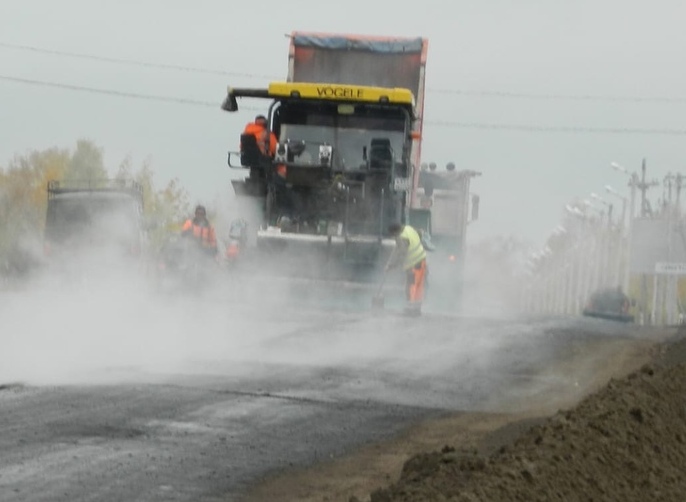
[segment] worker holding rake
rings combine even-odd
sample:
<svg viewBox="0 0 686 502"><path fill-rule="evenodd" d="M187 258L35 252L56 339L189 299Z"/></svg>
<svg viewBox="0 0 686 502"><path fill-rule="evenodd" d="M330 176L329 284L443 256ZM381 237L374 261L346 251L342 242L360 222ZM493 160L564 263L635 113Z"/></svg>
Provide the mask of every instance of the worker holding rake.
<svg viewBox="0 0 686 502"><path fill-rule="evenodd" d="M394 223L389 226L389 233L396 239L396 245L386 267L386 271L402 266L406 274L406 296L407 304L405 308L405 314L417 316L421 314L421 308L424 297L427 272L426 253L420 234L410 225Z"/></svg>

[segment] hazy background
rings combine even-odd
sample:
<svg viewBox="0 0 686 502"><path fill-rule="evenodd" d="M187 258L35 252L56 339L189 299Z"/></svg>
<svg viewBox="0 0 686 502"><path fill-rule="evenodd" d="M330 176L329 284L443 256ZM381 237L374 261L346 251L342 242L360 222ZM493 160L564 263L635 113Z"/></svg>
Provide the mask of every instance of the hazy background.
<svg viewBox="0 0 686 502"><path fill-rule="evenodd" d="M559 220L566 201L601 190L608 183L621 190L627 179L609 168L611 160L637 170L646 156L650 178L681 170L684 157L686 129L684 121L686 74L682 61L686 38L683 22L686 5L679 1L627 2L618 0L453 2L429 0L416 4L348 0L341 2L265 0L247 3L212 0L127 0L94 2L89 0L1 0L0 11L0 166L18 153L55 146L71 148L79 137L89 138L104 148L106 165L113 170L128 153L138 162L150 156L158 181L178 177L196 201L215 203L233 197L225 151L237 148L239 133L255 111L228 114L219 110L227 85L258 86L286 76L288 33L295 30L426 37L429 41L423 160L483 171L472 187L482 196L481 220L470 227L469 240L495 235L513 234L542 243ZM123 97L19 82L15 78L135 94L196 100L195 105ZM214 70L220 72L181 71L50 54L44 51L69 52L109 58ZM10 45L28 46L39 50L17 49Z"/></svg>

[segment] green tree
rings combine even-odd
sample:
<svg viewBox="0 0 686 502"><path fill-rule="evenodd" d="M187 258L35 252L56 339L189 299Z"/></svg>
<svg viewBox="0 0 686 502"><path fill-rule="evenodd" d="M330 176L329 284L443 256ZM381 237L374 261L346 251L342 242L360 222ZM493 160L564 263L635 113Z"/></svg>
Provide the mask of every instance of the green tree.
<svg viewBox="0 0 686 502"><path fill-rule="evenodd" d="M24 155L16 155L4 169L0 169L0 233L0 261L6 259L8 255L22 254L22 249L32 243L38 243L44 226L47 201L47 185L50 180L60 179L68 168L71 156L67 149L51 148L43 151L34 150Z"/></svg>
<svg viewBox="0 0 686 502"><path fill-rule="evenodd" d="M24 155L16 155L4 168L0 168L0 266L7 263L8 256L20 256L25 253L22 246L27 242L40 243L45 223L47 203L47 185L50 180L96 180L109 178L103 162L103 149L88 140L77 140L75 150L55 148L31 151ZM161 244L170 232L177 231L188 210L189 198L187 191L180 186L177 179L170 180L162 189L155 189L154 174L150 160L146 159L138 169L134 168L132 158L128 155L120 164L115 175L116 179L137 181L143 188L145 218L150 223L153 245Z"/></svg>
<svg viewBox="0 0 686 502"><path fill-rule="evenodd" d="M89 140L83 139L79 139L76 144L76 148L71 157L67 171L64 174L64 179L69 180L86 180L90 181L108 178L108 174L104 164L103 149L99 147Z"/></svg>
<svg viewBox="0 0 686 502"><path fill-rule="evenodd" d="M155 174L152 168L150 159L145 159L139 168L135 169L129 155L120 164L116 177L123 180L132 180L141 185L143 191L144 209L145 217L151 228L151 239L153 247L161 245L170 233L180 230L181 223L188 211L189 203L189 196L186 190L179 185L178 179L171 179L162 189L157 189L154 182Z"/></svg>
<svg viewBox="0 0 686 502"><path fill-rule="evenodd" d="M144 201L145 206L150 213L151 214L157 210L156 205L156 195L154 185L154 172L152 168L150 159L145 159L137 171L135 172L133 177L135 181L141 185L143 189Z"/></svg>
<svg viewBox="0 0 686 502"><path fill-rule="evenodd" d="M188 214L189 208L189 197L188 193L184 188L180 187L178 179L173 179L168 182L166 186L155 194L155 208L165 231L179 231L184 217Z"/></svg>
<svg viewBox="0 0 686 502"><path fill-rule="evenodd" d="M115 175L115 179L122 180L133 179L132 169L133 171L132 163L132 159L130 155L127 155L122 161L119 166Z"/></svg>

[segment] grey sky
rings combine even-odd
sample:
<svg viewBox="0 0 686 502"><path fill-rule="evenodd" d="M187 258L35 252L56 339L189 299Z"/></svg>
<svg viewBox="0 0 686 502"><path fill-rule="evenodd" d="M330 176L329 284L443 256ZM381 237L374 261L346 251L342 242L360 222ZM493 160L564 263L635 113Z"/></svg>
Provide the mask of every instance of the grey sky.
<svg viewBox="0 0 686 502"><path fill-rule="evenodd" d="M294 30L428 37L429 42L423 159L483 171L472 187L482 196L481 220L471 227L470 239L496 234L515 234L541 243L559 221L564 204L573 198L601 191L606 183L624 191L625 178L608 167L612 160L638 170L642 156L647 158L650 177L662 178L668 171L685 171L686 135L547 132L468 127L464 124L487 124L565 127L686 130L686 102L540 99L449 94L440 90L495 91L519 94L627 97L686 97L686 71L683 66L685 4L679 1L627 2L622 0L446 2L427 0L403 9L402 3L349 0L342 2L290 1L231 2L214 0L128 0L110 1L74 0L1 0L0 5L0 42L115 58L222 70L256 76L251 78L143 68L0 47L0 75L129 92L216 102L216 107L169 104L34 86L0 79L0 166L17 153L54 146L73 147L77 138L86 136L104 148L107 167L114 168L129 153L137 164L150 155L159 183L177 176L195 199L208 202L232 196L225 151L236 148L242 127L255 111L229 115L218 108L228 84L257 86L285 77L288 45L286 34Z"/></svg>

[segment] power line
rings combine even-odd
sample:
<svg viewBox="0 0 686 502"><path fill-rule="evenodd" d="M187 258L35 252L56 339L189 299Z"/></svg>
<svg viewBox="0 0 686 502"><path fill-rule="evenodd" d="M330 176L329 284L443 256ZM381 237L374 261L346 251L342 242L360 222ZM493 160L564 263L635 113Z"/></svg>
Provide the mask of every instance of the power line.
<svg viewBox="0 0 686 502"><path fill-rule="evenodd" d="M182 98L160 96L105 89L94 88L90 87L29 79L24 78L0 75L0 79L13 82L31 85L57 88L75 91L137 99L190 105L208 107L219 108L219 104L215 102L204 101Z"/></svg>
<svg viewBox="0 0 686 502"><path fill-rule="evenodd" d="M673 104L686 103L686 97L634 96L616 96L583 94L529 93L488 90L475 90L436 88L427 88L428 93L481 98L495 98L510 99L564 101L587 101L624 103L628 102L639 103L654 103ZM0 42L0 47L8 49L28 51L38 53L118 64L177 71L217 75L271 80L280 78L272 75L236 72L217 69L150 62L71 52L48 49L33 46Z"/></svg>
<svg viewBox="0 0 686 502"><path fill-rule="evenodd" d="M544 133L609 134L661 135L678 136L686 135L686 129L654 128L599 127L575 126L549 126L517 124L508 124L465 122L441 121L427 121L424 125L434 125L442 127L446 127L502 131L514 131Z"/></svg>
<svg viewBox="0 0 686 502"><path fill-rule="evenodd" d="M447 94L481 98L504 98L530 100L556 100L579 101L598 101L611 102L660 103L669 104L686 103L686 97L668 97L648 96L644 97L636 96L583 95L551 94L520 93L516 92L494 91L460 90L456 89L432 89L432 92L439 94Z"/></svg>
<svg viewBox="0 0 686 502"><path fill-rule="evenodd" d="M0 80L4 80L23 84L55 88L67 90L119 97L178 104L188 105L200 107L220 109L220 102L215 102L198 100L186 98L153 95L105 89L76 85L45 81L29 79L18 77L0 75ZM243 106L243 110L260 111L263 109L255 107Z"/></svg>
<svg viewBox="0 0 686 502"><path fill-rule="evenodd" d="M679 136L686 135L686 130L679 129L639 128L610 128L575 126L548 126L517 124L507 124L468 122L444 121L426 121L424 125L442 127L504 131L513 131L543 133L576 133L662 135ZM56 88L66 90L135 99L219 109L219 103L192 99L153 95L97 88L9 76L0 75L0 80L8 81L22 84ZM260 107L241 106L241 110L262 111Z"/></svg>
<svg viewBox="0 0 686 502"><path fill-rule="evenodd" d="M136 60L116 58L95 55L62 51L47 49L31 46L6 43L0 41L0 47L6 48L67 57L92 60L124 65L130 65L151 68L208 74L228 76L269 79L269 76L249 73L233 72L218 69L214 69L159 63L154 63Z"/></svg>

